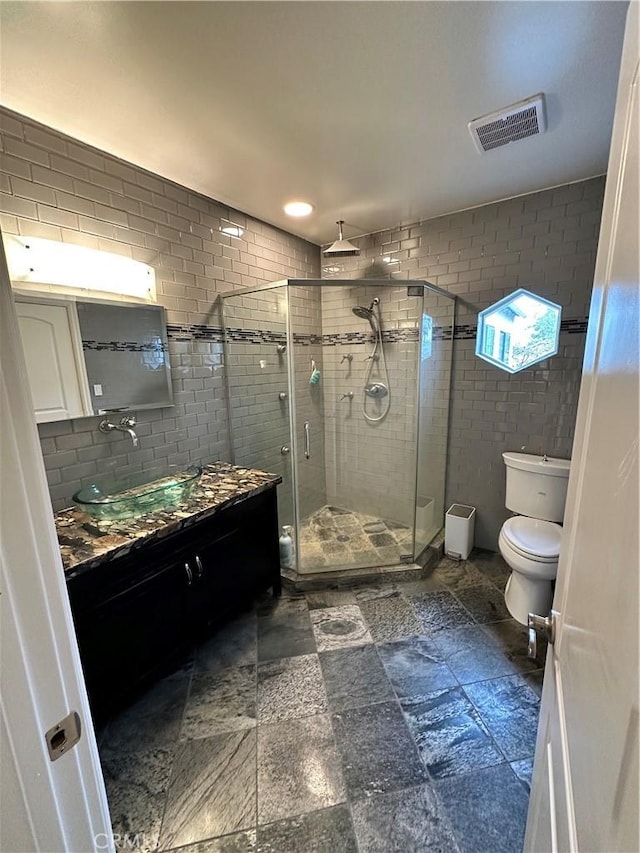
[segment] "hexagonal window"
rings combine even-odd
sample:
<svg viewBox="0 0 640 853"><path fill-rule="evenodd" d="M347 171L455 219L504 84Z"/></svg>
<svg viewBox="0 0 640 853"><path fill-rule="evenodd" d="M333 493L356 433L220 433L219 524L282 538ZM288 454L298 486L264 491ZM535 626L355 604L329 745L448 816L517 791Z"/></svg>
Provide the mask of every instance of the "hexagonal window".
<svg viewBox="0 0 640 853"><path fill-rule="evenodd" d="M552 356L557 353L561 318L561 307L524 289L520 289L479 313L476 344L476 355L490 363L510 373L515 373Z"/></svg>

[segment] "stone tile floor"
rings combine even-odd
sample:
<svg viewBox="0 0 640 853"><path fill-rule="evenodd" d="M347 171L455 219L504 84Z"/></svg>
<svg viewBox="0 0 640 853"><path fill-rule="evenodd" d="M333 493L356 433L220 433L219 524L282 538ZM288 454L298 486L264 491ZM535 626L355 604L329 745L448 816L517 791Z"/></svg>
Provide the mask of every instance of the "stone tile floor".
<svg viewBox="0 0 640 853"><path fill-rule="evenodd" d="M515 853L522 848L544 660L528 661L526 629L508 617L501 595L508 573L499 555L476 552L463 564L443 559L430 578L418 581L268 598L218 632L181 670L158 683L107 726L99 742L114 828L120 849L193 853L472 853Z"/></svg>
<svg viewBox="0 0 640 853"><path fill-rule="evenodd" d="M389 565L400 562L401 555L411 556L413 552L413 533L411 528L393 520L383 519L335 506L324 506L305 519L300 528L301 568L307 571L327 566L356 567L378 565Z"/></svg>

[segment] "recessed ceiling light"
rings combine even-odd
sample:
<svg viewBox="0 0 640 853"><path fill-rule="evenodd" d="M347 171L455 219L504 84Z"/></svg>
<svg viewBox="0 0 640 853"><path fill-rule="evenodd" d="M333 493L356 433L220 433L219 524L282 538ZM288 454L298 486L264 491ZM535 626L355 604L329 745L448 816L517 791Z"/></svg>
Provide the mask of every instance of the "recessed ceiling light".
<svg viewBox="0 0 640 853"><path fill-rule="evenodd" d="M302 201L293 201L284 205L284 211L287 215L295 217L303 217L309 215L314 209L312 204Z"/></svg>

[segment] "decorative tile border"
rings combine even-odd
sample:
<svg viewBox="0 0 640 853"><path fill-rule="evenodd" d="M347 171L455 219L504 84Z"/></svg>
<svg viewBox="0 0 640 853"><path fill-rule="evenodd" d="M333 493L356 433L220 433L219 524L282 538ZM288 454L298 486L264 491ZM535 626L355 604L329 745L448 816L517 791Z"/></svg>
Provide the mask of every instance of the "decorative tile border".
<svg viewBox="0 0 640 853"><path fill-rule="evenodd" d="M321 335L294 333L294 343L304 346L317 345L329 347L343 344L352 345L372 343L374 339L374 334L355 331ZM167 329L168 338L175 341L204 340L215 342L224 342L224 330L220 327L195 324L191 325L174 325L168 324ZM286 344L286 334L282 332L231 328L227 330L228 340L248 344ZM432 339L443 341L475 339L477 332L477 324L461 324L454 326L433 326ZM389 329L383 331L383 342L388 343L414 342L419 340L419 330L415 328L408 329ZM587 329L588 318L582 319L566 319L561 322L561 332L572 334L585 334Z"/></svg>
<svg viewBox="0 0 640 853"><path fill-rule="evenodd" d="M157 353L166 352L167 348L164 342L145 343L121 341L106 341L82 340L82 344L83 350L90 351L130 352L146 352Z"/></svg>
<svg viewBox="0 0 640 853"><path fill-rule="evenodd" d="M586 334L588 323L588 317L583 318L567 319L561 321L560 330L561 333L575 334ZM455 325L454 340L466 340L475 339L477 334L477 324Z"/></svg>

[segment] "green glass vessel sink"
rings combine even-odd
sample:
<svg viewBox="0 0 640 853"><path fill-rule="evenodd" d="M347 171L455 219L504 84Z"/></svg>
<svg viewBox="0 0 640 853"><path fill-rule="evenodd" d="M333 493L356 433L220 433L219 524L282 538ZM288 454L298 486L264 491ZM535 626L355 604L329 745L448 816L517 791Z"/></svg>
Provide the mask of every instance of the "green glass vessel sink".
<svg viewBox="0 0 640 853"><path fill-rule="evenodd" d="M153 469L135 473L121 479L105 479L84 487L73 495L73 501L83 510L98 520L118 520L140 516L161 509L168 509L188 500L202 473L202 467L193 465L188 467L166 466L161 469Z"/></svg>

